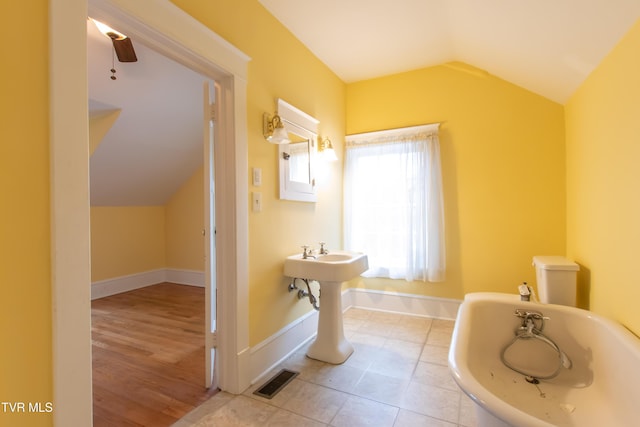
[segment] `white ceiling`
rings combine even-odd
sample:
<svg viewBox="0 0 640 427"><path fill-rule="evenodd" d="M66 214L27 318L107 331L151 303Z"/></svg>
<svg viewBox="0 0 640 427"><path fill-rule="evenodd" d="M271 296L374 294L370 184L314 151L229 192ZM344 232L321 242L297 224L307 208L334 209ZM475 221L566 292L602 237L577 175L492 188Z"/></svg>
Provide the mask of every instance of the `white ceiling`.
<svg viewBox="0 0 640 427"><path fill-rule="evenodd" d="M347 83L456 61L467 63L557 102L564 103L575 90L640 16L640 0L258 0L322 61ZM99 114L106 109L121 109L121 113L90 159L91 203L96 206L164 205L175 192L202 165L202 85L204 77L158 54L133 39L139 62L126 64L115 61L117 81L111 80L112 56L111 40L98 33L93 23L88 22L89 101L91 114Z"/></svg>
<svg viewBox="0 0 640 427"><path fill-rule="evenodd" d="M120 115L90 158L90 189L92 206L145 206L164 205L175 192L203 164L203 83L206 78L149 49L140 43L133 40L138 62L132 63L121 63L115 60L116 80L111 80L112 56L112 44L110 39L98 32L94 24L88 20L87 31L90 115L102 114L106 110L121 109Z"/></svg>
<svg viewBox="0 0 640 427"><path fill-rule="evenodd" d="M455 61L463 62L563 104L640 16L640 0L295 0L259 0L266 8L339 77L348 83Z"/></svg>

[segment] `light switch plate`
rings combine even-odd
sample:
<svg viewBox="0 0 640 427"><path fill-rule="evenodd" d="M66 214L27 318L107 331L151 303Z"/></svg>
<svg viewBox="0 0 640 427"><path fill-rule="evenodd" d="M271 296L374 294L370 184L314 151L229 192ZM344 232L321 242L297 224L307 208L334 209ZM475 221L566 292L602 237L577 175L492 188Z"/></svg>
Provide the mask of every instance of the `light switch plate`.
<svg viewBox="0 0 640 427"><path fill-rule="evenodd" d="M252 195L252 208L253 212L261 212L262 210L262 200L261 193L259 192L253 192Z"/></svg>
<svg viewBox="0 0 640 427"><path fill-rule="evenodd" d="M253 177L252 182L253 180L253 186L261 186L262 182L262 177L261 168L253 168L252 173Z"/></svg>

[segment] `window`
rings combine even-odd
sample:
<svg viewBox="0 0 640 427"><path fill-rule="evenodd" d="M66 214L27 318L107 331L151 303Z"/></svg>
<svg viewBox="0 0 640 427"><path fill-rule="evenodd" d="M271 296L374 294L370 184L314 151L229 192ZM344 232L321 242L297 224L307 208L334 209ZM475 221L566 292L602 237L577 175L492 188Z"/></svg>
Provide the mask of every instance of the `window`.
<svg viewBox="0 0 640 427"><path fill-rule="evenodd" d="M346 145L344 207L346 249L365 252L368 256L370 269L362 276L425 281L444 281L445 260L443 210L438 135L438 125L423 126L348 136Z"/></svg>

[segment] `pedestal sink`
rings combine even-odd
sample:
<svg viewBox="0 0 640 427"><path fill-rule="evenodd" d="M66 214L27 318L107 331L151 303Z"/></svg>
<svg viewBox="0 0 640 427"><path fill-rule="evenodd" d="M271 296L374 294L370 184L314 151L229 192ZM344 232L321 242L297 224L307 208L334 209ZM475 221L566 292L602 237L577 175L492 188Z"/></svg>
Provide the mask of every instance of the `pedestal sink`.
<svg viewBox="0 0 640 427"><path fill-rule="evenodd" d="M342 282L355 278L368 269L368 259L366 254L356 252L336 251L313 258L304 258L301 254L289 256L285 259L284 274L289 277L319 281L321 296L317 336L307 353L307 357L334 364L342 364L353 352L353 347L344 336L341 297L341 290Z"/></svg>

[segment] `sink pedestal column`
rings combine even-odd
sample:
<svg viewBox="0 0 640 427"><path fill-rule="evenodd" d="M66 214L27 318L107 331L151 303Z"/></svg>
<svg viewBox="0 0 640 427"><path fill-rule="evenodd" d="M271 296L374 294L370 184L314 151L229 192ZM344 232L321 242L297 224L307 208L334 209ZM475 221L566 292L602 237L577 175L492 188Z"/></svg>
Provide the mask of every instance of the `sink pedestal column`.
<svg viewBox="0 0 640 427"><path fill-rule="evenodd" d="M341 295L342 282L320 282L320 289L321 295L317 337L307 352L307 356L314 359L334 364L342 364L353 353L354 349L351 343L344 337Z"/></svg>

